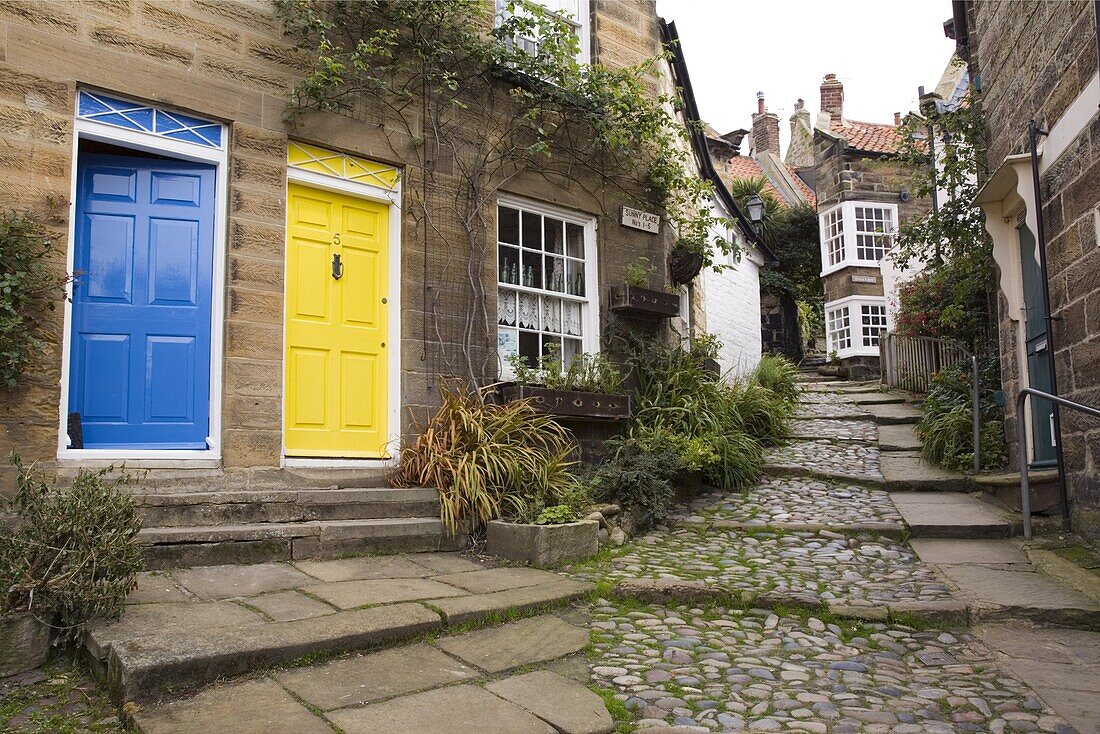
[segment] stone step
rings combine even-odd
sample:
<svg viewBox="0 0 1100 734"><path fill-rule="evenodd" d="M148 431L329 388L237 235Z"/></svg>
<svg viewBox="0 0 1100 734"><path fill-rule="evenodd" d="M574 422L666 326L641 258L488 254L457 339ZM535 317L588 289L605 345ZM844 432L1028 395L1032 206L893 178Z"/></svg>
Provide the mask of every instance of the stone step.
<svg viewBox="0 0 1100 734"><path fill-rule="evenodd" d="M1020 477L1018 472L1005 472L1001 473L978 475L973 478L975 485L982 490L985 500L1013 512L1021 512L1021 494ZM1057 469L1029 470L1030 509L1034 513L1055 513L1060 507L1061 497Z"/></svg>
<svg viewBox="0 0 1100 734"><path fill-rule="evenodd" d="M183 693L216 680L250 674L307 657L315 658L386 646L454 627L490 624L512 615L534 613L566 604L588 593L592 586L549 572L526 568L491 568L451 554L413 554L397 557L353 557L336 560L187 569L144 575L120 622L93 626L85 636L85 645L94 668L105 677L116 703L156 701ZM537 635L530 631L524 638L550 645L562 636L560 629ZM489 650L499 657L513 655L518 643L513 639L511 649ZM580 647L587 643L587 634L581 629Z"/></svg>
<svg viewBox="0 0 1100 734"><path fill-rule="evenodd" d="M872 414L877 422L881 425L913 424L918 423L923 414L919 408L903 403L877 404L862 404L862 409Z"/></svg>
<svg viewBox="0 0 1100 734"><path fill-rule="evenodd" d="M885 488L892 492L968 492L973 490L973 484L967 476L935 466L923 459L917 451L899 451L882 451L879 457L880 469L885 481Z"/></svg>
<svg viewBox="0 0 1100 734"><path fill-rule="evenodd" d="M134 497L144 525L151 527L172 527L297 522L320 520L355 520L435 516L439 510L438 491L425 488L401 489L389 488L330 488L318 489L251 491L224 491L144 494Z"/></svg>
<svg viewBox="0 0 1100 734"><path fill-rule="evenodd" d="M149 568L157 569L184 566L202 566L238 563L262 563L295 559L332 557L349 553L379 553L422 552L457 549L463 542L461 536L446 535L439 517L425 517L325 520L298 522L264 522L227 525L209 525L142 528L138 535Z"/></svg>
<svg viewBox="0 0 1100 734"><path fill-rule="evenodd" d="M915 431L913 424L878 425L878 442L880 451L920 451L922 444Z"/></svg>
<svg viewBox="0 0 1100 734"><path fill-rule="evenodd" d="M912 538L959 539L997 539L1010 537L1019 531L1018 524L975 496L968 494L951 494L937 495L926 493L892 492L890 496L909 529Z"/></svg>

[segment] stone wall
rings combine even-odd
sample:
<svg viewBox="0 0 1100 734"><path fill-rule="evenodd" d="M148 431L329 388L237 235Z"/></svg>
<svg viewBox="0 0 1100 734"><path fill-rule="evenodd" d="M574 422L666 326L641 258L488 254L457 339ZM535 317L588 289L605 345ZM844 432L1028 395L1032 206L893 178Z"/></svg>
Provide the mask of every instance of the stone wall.
<svg viewBox="0 0 1100 734"><path fill-rule="evenodd" d="M1047 131L1057 125L1097 72L1096 29L1093 3L1081 0L1052 3L1037 1L1007 3L978 1L969 14L972 77L981 79L980 97L989 135L988 163L992 171L1009 155L1028 151L1027 122L1033 118ZM1057 161L1045 160L1039 188L1047 241L1047 254L1059 390L1068 399L1100 407L1100 250L1096 236L1100 223L1100 117L1092 105L1091 117L1071 123L1078 133ZM1100 422L1071 411L1062 411L1062 440L1076 529L1100 541ZM1016 461L1014 400L1022 384L1017 355L1019 316L1009 312L1004 294L1000 294L999 316L1003 387L1006 393L1006 432L1011 443L1012 461Z"/></svg>
<svg viewBox="0 0 1100 734"><path fill-rule="evenodd" d="M290 138L402 167L405 196L425 182L409 139L370 120L324 113L305 114L291 129L283 119L290 91L302 74L302 59L283 36L271 3L260 0L193 0L170 5L124 0L73 3L6 0L0 4L0 180L7 208L42 210L56 246L51 266L59 276L65 272L75 96L78 85L141 100L227 123L229 152L226 256L221 466L187 473L183 484L250 486L266 481L291 481L280 467L282 456L282 376L286 147ZM413 207L404 207L401 244L401 432L408 436L436 401L440 362L429 357L441 350L432 332L426 340L425 319L434 317L423 286L448 259L463 261L465 233L448 224L426 241ZM619 226L617 212L623 197L602 193L597 181L572 182L533 174L516 178L506 188L512 193L597 216L601 312L608 321L607 289L624 278L626 264L644 254L663 264L671 234L649 235ZM42 316L49 346L16 391L0 394L0 454L13 447L52 471L57 445L63 311L62 303ZM599 0L593 3L593 45L600 60L611 65L635 64L654 55L660 44L653 0ZM459 177L437 168L429 200L442 211L453 200ZM496 260L490 257L482 275L489 296L488 313L495 313ZM457 295L435 306L459 314L468 304ZM444 343L459 341L444 318ZM492 365L495 332L483 347ZM179 475L167 470L153 473L152 480Z"/></svg>

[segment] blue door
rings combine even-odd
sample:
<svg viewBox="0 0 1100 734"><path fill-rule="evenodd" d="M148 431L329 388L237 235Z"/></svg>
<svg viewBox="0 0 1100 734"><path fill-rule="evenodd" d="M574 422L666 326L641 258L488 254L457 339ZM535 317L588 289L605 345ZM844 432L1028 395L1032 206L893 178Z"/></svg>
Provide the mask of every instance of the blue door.
<svg viewBox="0 0 1100 734"><path fill-rule="evenodd" d="M84 448L170 449L205 449L209 426L211 319L215 184L215 169L209 165L144 157L81 154L78 164L74 266L76 280L74 289L68 412L80 414Z"/></svg>

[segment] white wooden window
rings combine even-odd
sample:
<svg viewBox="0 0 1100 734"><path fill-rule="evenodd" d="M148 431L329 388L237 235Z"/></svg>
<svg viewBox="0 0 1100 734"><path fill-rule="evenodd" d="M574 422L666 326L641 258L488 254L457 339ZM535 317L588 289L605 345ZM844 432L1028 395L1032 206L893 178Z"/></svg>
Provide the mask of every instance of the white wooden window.
<svg viewBox="0 0 1100 734"><path fill-rule="evenodd" d="M590 19L589 0L531 0L565 20L573 29L578 41L578 53L576 58L579 63L586 64L590 62ZM513 40L524 50L534 55L538 52L538 38L519 37ZM499 26L500 21L508 11L509 0L496 0L496 22Z"/></svg>
<svg viewBox="0 0 1100 734"><path fill-rule="evenodd" d="M837 207L823 214L822 225L822 235L824 239L826 255L826 267L835 266L844 261L844 238L842 208Z"/></svg>
<svg viewBox="0 0 1100 734"><path fill-rule="evenodd" d="M822 275L851 265L877 267L891 246L897 223L897 205L852 201L839 204L819 214L819 224L821 245Z"/></svg>
<svg viewBox="0 0 1100 734"><path fill-rule="evenodd" d="M851 348L851 335L850 314L848 306L841 306L827 311L827 339L830 352L835 351L839 353Z"/></svg>
<svg viewBox="0 0 1100 734"><path fill-rule="evenodd" d="M498 351L503 377L513 377L507 360L510 355L521 355L531 367L537 365L540 356L556 348L566 366L577 353L599 351L594 220L544 206L512 199L501 199L497 209Z"/></svg>
<svg viewBox="0 0 1100 734"><path fill-rule="evenodd" d="M856 260L879 262L884 256L894 229L893 222L893 211L891 207L861 206L856 205L854 209L855 218L856 254Z"/></svg>
<svg viewBox="0 0 1100 734"><path fill-rule="evenodd" d="M862 343L864 347L879 347L880 334L887 329L886 305L862 304L860 308L861 314Z"/></svg>

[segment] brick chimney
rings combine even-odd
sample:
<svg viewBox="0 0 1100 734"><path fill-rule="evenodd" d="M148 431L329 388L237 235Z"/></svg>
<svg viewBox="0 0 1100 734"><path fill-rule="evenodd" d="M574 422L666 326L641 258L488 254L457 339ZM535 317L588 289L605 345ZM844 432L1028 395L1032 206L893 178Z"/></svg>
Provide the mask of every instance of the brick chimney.
<svg viewBox="0 0 1100 734"><path fill-rule="evenodd" d="M767 112L763 91L757 93L758 109L752 117L752 129L753 149L757 152L768 150L778 155L780 154L780 143L778 115Z"/></svg>
<svg viewBox="0 0 1100 734"><path fill-rule="evenodd" d="M843 119L843 102L844 96L842 83L837 79L835 73L826 74L820 88L820 107L821 111L828 114L831 122L840 123Z"/></svg>

